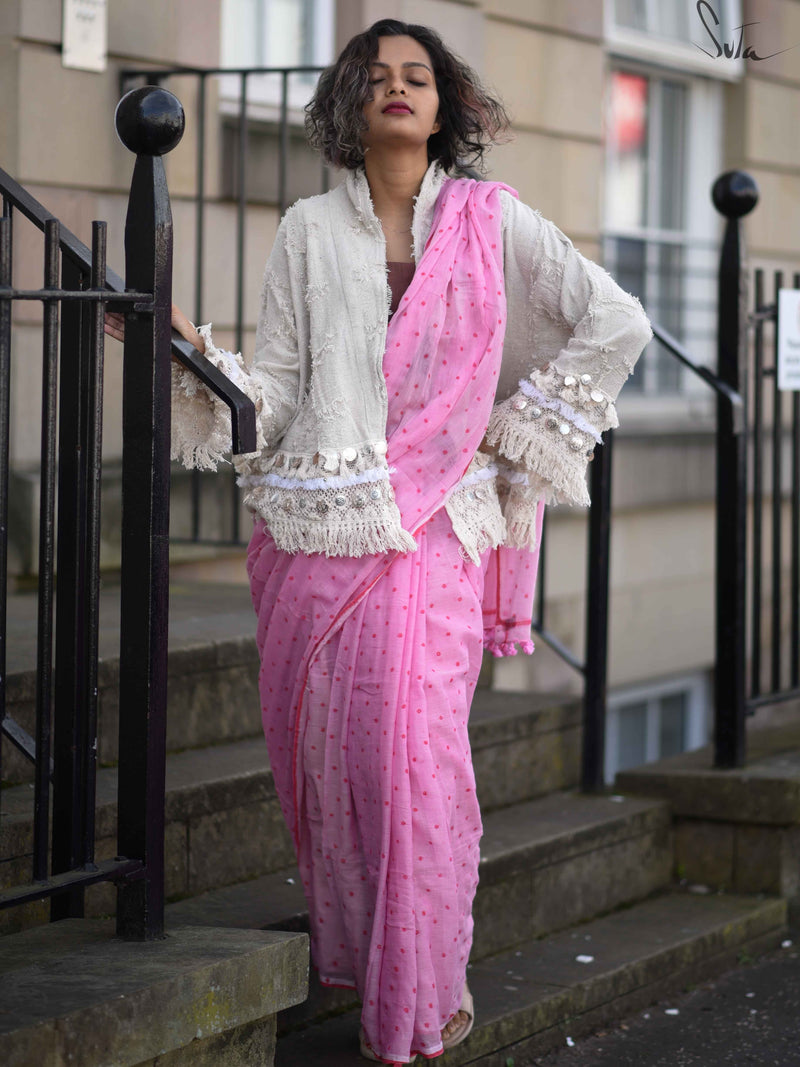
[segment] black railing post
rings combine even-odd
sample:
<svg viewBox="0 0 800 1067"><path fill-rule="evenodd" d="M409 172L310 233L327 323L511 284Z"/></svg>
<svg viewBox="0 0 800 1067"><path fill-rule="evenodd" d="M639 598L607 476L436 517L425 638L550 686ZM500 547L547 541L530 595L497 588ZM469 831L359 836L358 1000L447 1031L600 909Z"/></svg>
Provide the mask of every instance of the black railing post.
<svg viewBox="0 0 800 1067"><path fill-rule="evenodd" d="M166 90L146 86L128 93L119 103L116 116L117 131L125 146L137 153L125 229L127 288L153 292L153 307L137 307L126 316L123 379L122 540L118 845L120 855L145 862L145 877L119 887L117 907L117 932L123 938L147 940L163 937L166 696L168 623L170 428L170 378L172 251L172 220L162 156L177 144L185 128L183 110L178 100Z"/></svg>
<svg viewBox="0 0 800 1067"><path fill-rule="evenodd" d="M717 397L716 474L717 481L716 542L715 705L714 760L717 768L741 767L744 763L746 748L746 648L745 625L746 597L746 555L747 427L735 430L732 408L722 396ZM742 381L745 308L742 263L742 245L739 219L753 209L759 197L755 183L745 172L732 171L722 175L713 183L712 198L716 209L727 219L719 266L718 337L718 377L731 388L742 394L744 385Z"/></svg>
<svg viewBox="0 0 800 1067"><path fill-rule="evenodd" d="M604 773L608 643L612 451L613 430L604 434L604 444L596 449L591 466L591 505L589 516L587 560L586 642L583 728L582 789L586 792L600 792L604 786Z"/></svg>

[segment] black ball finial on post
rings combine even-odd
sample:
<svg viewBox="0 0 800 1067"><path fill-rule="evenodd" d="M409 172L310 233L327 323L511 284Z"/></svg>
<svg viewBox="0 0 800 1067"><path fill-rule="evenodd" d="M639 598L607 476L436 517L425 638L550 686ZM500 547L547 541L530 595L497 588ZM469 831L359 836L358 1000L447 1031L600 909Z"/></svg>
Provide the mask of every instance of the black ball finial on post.
<svg viewBox="0 0 800 1067"><path fill-rule="evenodd" d="M729 219L742 217L752 211L759 199L759 191L755 180L746 172L733 170L719 176L714 183L711 194L714 205L718 212Z"/></svg>
<svg viewBox="0 0 800 1067"><path fill-rule="evenodd" d="M115 114L115 125L120 140L130 151L138 155L161 156L171 151L180 141L184 133L185 119L183 107L177 97L166 89L156 86L144 86L128 92L118 103Z"/></svg>

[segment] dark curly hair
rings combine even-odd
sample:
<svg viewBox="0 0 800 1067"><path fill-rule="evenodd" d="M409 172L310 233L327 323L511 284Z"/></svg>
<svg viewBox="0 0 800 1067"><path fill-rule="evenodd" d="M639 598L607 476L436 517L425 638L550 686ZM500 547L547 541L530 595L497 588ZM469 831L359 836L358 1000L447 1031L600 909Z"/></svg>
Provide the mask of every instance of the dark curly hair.
<svg viewBox="0 0 800 1067"><path fill-rule="evenodd" d="M369 67L378 54L379 37L409 36L423 46L431 57L439 99L440 130L428 139L428 160L438 160L446 170L482 167L485 150L508 128L509 120L502 103L483 88L475 72L448 49L437 32L429 28L392 19L382 19L351 39L334 64L323 70L312 99L306 106L305 124L309 142L320 151L326 163L355 170L365 159L360 135L368 127L362 111L372 92L369 82Z"/></svg>

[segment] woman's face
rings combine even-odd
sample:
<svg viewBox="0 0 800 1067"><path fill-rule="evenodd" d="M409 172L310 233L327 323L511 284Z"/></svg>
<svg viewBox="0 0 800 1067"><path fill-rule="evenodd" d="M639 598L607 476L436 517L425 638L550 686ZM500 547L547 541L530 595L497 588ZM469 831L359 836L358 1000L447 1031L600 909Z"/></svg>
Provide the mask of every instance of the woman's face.
<svg viewBox="0 0 800 1067"><path fill-rule="evenodd" d="M426 49L410 36L379 37L378 54L368 70L373 97L364 105L364 114L369 128L361 135L364 148L394 147L407 148L425 145L431 135L441 128L438 120L439 100L431 59Z"/></svg>

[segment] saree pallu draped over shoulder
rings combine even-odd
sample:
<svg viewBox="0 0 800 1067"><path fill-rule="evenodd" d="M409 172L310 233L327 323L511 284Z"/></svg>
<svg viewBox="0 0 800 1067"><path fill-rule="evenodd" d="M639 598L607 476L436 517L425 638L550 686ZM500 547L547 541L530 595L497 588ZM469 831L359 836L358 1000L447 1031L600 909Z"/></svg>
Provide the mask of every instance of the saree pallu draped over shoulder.
<svg viewBox="0 0 800 1067"><path fill-rule="evenodd" d="M439 194L430 236L413 278L389 324L383 367L388 396L387 442L392 484L404 527L417 541L417 551L350 558L285 553L277 549L259 519L251 542L248 565L257 616L263 722L278 795L293 836L310 911L313 957L323 983L355 987L363 1001L362 1022L369 1045L388 1061L407 1061L416 1053L434 1057L442 1050L441 1029L459 1008L472 938L471 908L477 882L481 825L467 732L469 708L479 672L484 634L482 599L490 549L477 565L464 558L443 504L464 475L484 437L496 391L506 319L499 184L450 179ZM511 560L523 578L528 628L535 572L535 554L516 552L492 560L492 600L498 610L497 565Z"/></svg>

